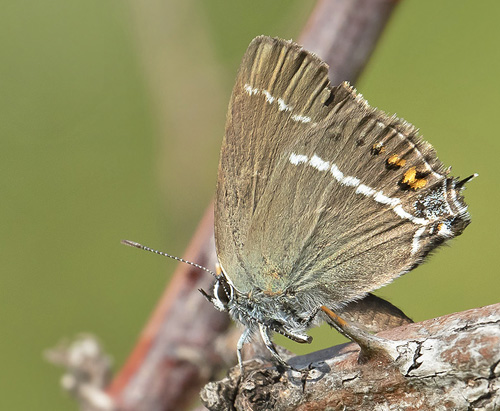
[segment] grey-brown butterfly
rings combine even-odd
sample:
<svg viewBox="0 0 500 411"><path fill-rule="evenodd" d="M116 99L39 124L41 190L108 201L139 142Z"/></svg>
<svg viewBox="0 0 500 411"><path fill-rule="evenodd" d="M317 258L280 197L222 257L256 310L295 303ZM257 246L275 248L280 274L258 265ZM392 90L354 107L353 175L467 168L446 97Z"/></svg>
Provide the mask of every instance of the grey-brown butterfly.
<svg viewBox="0 0 500 411"><path fill-rule="evenodd" d="M243 58L229 104L225 134L221 148L215 208L215 240L220 269L217 275L212 296L205 294L219 310L227 310L233 318L246 327L238 343L238 358L241 367L241 349L252 335L260 335L277 362L286 365L270 340L274 331L298 342L311 342L306 330L325 318L321 306L340 312L351 302L371 297L369 293L414 268L439 244L462 233L470 220L461 192L464 186L473 176L460 181L451 177L437 157L431 145L420 138L415 127L405 121L372 108L347 82L333 88L328 79L328 66L320 59L293 42L262 36L253 40Z"/></svg>

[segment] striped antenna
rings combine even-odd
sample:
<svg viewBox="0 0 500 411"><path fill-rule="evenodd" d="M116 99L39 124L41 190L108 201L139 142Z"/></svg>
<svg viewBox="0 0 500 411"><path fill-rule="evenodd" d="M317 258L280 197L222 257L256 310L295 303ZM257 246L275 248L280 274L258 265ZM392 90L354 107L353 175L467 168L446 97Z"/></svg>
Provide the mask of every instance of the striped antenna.
<svg viewBox="0 0 500 411"><path fill-rule="evenodd" d="M143 245L139 243L128 240L121 240L122 244L137 248L151 252L160 255L167 257L180 262L185 263L205 271L211 274L217 279L216 273L203 266L183 259L179 257L173 256L164 252L152 249L152 248Z"/></svg>

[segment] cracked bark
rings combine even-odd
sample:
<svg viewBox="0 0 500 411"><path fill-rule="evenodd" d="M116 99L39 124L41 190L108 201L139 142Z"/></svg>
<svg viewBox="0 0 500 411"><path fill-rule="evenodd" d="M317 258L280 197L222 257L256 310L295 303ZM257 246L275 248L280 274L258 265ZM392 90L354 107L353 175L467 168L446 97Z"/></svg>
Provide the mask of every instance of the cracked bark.
<svg viewBox="0 0 500 411"><path fill-rule="evenodd" d="M271 364L262 360L253 360L245 363L244 374L240 381L239 368L233 368L223 380L207 384L201 393L202 401L209 410L286 410L290 409L303 410L369 410L420 409L452 410L500 410L500 303L489 306L453 314L384 331L376 335L386 340L386 355L375 355L365 361L359 362L360 350L358 344L350 343L289 359L290 364L299 369L311 370L300 373L291 370L281 373Z"/></svg>

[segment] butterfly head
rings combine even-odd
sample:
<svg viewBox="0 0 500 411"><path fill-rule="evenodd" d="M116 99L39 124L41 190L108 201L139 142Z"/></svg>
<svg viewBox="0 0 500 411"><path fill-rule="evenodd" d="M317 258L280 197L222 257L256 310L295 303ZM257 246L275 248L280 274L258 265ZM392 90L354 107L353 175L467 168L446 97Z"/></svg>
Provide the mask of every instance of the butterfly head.
<svg viewBox="0 0 500 411"><path fill-rule="evenodd" d="M214 305L214 307L220 311L229 311L231 305L235 302L237 292L234 286L231 281L226 275L222 269L220 265L217 265L216 276L215 281L213 285L212 295L210 295L201 289L199 290L205 297L209 301Z"/></svg>

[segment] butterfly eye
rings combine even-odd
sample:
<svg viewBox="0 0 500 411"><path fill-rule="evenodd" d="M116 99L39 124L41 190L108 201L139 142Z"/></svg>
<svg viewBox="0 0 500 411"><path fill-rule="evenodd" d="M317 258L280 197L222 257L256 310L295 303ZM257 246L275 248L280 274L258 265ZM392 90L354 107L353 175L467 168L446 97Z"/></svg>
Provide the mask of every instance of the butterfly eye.
<svg viewBox="0 0 500 411"><path fill-rule="evenodd" d="M215 297L221 305L225 307L232 300L233 296L233 290L231 286L226 282L224 278L219 278L215 283L213 292Z"/></svg>

